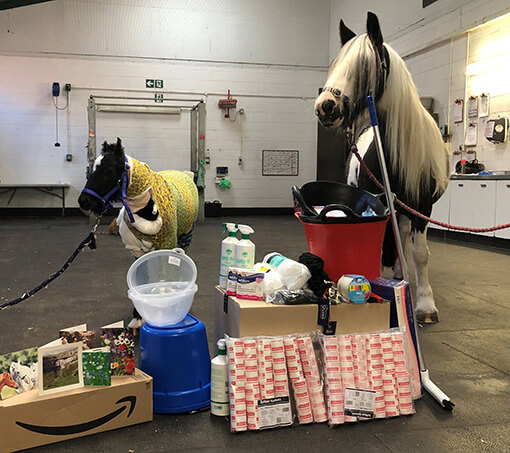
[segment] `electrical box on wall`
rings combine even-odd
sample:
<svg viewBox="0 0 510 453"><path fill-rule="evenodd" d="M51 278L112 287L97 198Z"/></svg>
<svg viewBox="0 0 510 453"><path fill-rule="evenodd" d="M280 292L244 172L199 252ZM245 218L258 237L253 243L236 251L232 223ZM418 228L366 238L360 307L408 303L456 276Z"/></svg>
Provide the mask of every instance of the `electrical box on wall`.
<svg viewBox="0 0 510 453"><path fill-rule="evenodd" d="M509 123L509 119L506 117L500 117L500 118L488 120L486 124L484 134L487 140L495 144L503 143L507 140Z"/></svg>
<svg viewBox="0 0 510 453"><path fill-rule="evenodd" d="M216 168L216 182L218 185L221 180L222 179L228 177L228 166L219 166L217 167Z"/></svg>

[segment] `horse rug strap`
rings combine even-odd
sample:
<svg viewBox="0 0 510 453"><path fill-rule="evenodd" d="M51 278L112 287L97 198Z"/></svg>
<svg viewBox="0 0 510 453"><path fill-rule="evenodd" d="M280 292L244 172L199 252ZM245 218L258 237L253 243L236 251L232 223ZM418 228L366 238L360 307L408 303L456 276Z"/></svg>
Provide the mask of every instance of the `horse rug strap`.
<svg viewBox="0 0 510 453"><path fill-rule="evenodd" d="M178 237L178 247L179 247L185 250L191 245L193 232L194 230L194 224L192 228L188 233L184 234L183 234Z"/></svg>

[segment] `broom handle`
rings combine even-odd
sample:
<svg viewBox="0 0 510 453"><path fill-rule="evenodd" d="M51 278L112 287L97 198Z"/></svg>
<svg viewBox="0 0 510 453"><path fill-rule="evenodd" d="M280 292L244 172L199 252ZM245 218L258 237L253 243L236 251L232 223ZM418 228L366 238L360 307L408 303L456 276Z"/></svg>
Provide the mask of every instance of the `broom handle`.
<svg viewBox="0 0 510 453"><path fill-rule="evenodd" d="M373 128L377 153L381 170L386 198L390 212L393 230L398 256L403 278L409 283L409 279L402 243L401 237L399 232L398 223L395 211L393 197L391 190L386 163L384 156L383 149L374 102L372 96L368 96L367 100L371 123ZM417 352L421 371L427 370L422 352L418 334L416 319L413 312L414 327L416 334Z"/></svg>
<svg viewBox="0 0 510 453"><path fill-rule="evenodd" d="M383 150L374 102L372 96L368 96L367 99L371 122L374 132L377 152L382 173L384 188L390 211L394 235L400 264L403 276L406 281L409 281L407 271L399 229L394 207L393 199L385 160ZM420 372L423 388L447 410L452 410L454 405L448 396L430 379L428 370L425 363L418 334L418 328L413 306L411 302L410 306L413 313L413 317L416 341L418 359L420 367Z"/></svg>

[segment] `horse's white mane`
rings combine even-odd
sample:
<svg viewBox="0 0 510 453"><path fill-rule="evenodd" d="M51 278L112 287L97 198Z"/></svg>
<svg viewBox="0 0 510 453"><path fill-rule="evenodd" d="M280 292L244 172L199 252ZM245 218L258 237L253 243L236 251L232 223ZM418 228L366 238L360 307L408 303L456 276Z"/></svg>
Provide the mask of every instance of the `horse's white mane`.
<svg viewBox="0 0 510 453"><path fill-rule="evenodd" d="M390 56L390 71L385 92L379 102L380 107L387 112L386 135L390 147L391 163L393 171L398 174L405 187L407 193L415 200L419 199L420 192L425 189L429 189L433 179L436 183L435 193L442 194L446 188L449 178L449 169L447 151L438 127L431 115L427 112L421 103L415 84L401 57L390 47L390 46L385 44Z"/></svg>
<svg viewBox="0 0 510 453"><path fill-rule="evenodd" d="M409 197L414 200L419 200L421 191L429 189L435 179L436 184L435 193L443 194L449 180L447 151L439 130L433 118L423 107L413 80L402 59L389 45L384 44L390 56L390 68L385 91L376 106L379 114L384 111L386 115L386 124L385 137L389 147L391 166L394 173L398 174ZM364 34L350 40L341 48L338 58L342 63L338 65L333 63L328 79L336 87L352 99L356 90L353 81L361 77L365 78L366 86L362 89L375 93L379 60L368 36ZM368 114L366 111L354 125L365 122Z"/></svg>

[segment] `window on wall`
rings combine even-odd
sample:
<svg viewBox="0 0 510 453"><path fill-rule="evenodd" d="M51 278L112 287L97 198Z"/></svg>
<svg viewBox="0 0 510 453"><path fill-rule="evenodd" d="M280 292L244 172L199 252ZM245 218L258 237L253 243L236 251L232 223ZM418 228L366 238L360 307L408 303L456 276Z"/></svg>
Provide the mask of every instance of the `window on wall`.
<svg viewBox="0 0 510 453"><path fill-rule="evenodd" d="M422 0L422 7L424 8L436 2L438 0Z"/></svg>

